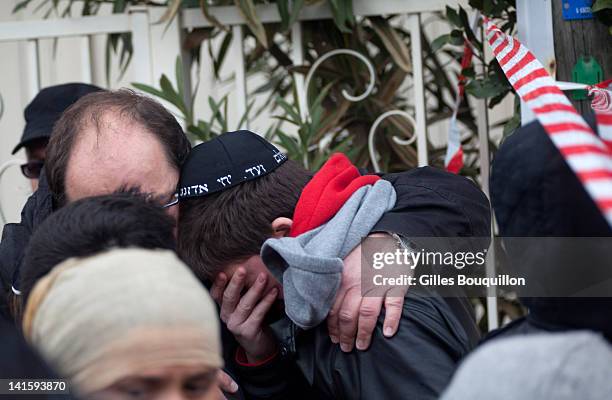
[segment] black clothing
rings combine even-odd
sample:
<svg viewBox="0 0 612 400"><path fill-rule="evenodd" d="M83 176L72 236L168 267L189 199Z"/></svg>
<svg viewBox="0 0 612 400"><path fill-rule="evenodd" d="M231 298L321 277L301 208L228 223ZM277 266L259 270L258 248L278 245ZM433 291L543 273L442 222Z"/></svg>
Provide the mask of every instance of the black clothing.
<svg viewBox="0 0 612 400"><path fill-rule="evenodd" d="M598 209L549 137L540 123L535 121L519 129L506 140L499 149L492 165L491 184L491 197L498 223L501 237L612 237L612 230ZM562 331L576 329L587 329L600 332L612 338L612 297L567 298L549 297L521 297L521 302L529 308L529 316L495 332L489 337L496 337L521 332ZM515 264L516 269L532 276L545 284L555 275L568 276L576 270L562 271L568 263L563 261L576 256L571 248L549 246L544 249L535 239L532 246L523 246L519 249L513 249L509 240L506 244L506 251ZM609 251L604 249L603 253L591 253L585 263L585 271L596 265L609 265ZM596 132L593 116L587 116L586 120Z"/></svg>
<svg viewBox="0 0 612 400"><path fill-rule="evenodd" d="M19 268L31 236L36 228L53 212L53 206L52 195L49 189L44 171L40 175L38 190L30 196L21 212L21 223L10 223L5 225L3 231L0 243L0 280L2 293L0 293L0 320L12 321L8 304L8 297L12 290L13 285L18 289Z"/></svg>
<svg viewBox="0 0 612 400"><path fill-rule="evenodd" d="M465 297L443 298L425 288L411 288L406 296L399 331L393 338L385 338L382 333L384 314L379 316L370 347L367 351L354 350L346 354L330 340L326 323L307 331L299 330L286 316L271 326L280 343L282 359L293 359L315 394L313 398L328 399L392 399L409 397L413 399L437 399L450 380L459 360L477 344L479 337L471 306ZM383 175L383 179L391 181L397 192L396 206L382 217L373 231L393 233L406 237L425 236L447 237L462 236L490 237L490 208L486 197L470 180L430 167L424 167L402 173ZM278 368L276 381L283 378L283 368ZM265 381L259 389L264 392ZM268 381L270 392L275 391Z"/></svg>
<svg viewBox="0 0 612 400"><path fill-rule="evenodd" d="M5 379L13 379L17 382L29 379L43 379L56 380L58 377L47 365L36 352L29 347L24 339L15 327L0 321L0 378ZM67 400L74 398L67 394L49 394L29 395L16 393L13 398L17 398L25 400ZM1 394L0 398L5 398Z"/></svg>

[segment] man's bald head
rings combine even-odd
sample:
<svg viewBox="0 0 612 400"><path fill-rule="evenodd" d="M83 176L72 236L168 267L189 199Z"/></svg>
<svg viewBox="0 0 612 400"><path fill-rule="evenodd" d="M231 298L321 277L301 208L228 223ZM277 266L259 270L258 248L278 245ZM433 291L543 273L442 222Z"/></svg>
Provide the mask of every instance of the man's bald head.
<svg viewBox="0 0 612 400"><path fill-rule="evenodd" d="M175 118L158 102L129 90L97 92L83 97L65 112L55 126L47 151L46 173L56 206L85 197L109 193L125 188L137 188L144 193L150 193L164 200L169 199L175 189L181 164L189 153L190 144Z"/></svg>

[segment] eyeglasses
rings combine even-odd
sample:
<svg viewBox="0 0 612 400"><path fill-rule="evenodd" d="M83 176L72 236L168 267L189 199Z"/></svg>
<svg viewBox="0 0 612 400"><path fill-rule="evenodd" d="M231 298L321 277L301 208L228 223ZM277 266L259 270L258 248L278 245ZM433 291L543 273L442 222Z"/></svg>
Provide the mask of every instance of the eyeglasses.
<svg viewBox="0 0 612 400"><path fill-rule="evenodd" d="M163 205L162 208L168 208L173 206L177 204L178 204L179 200L178 197L178 193L174 193L172 199L169 203Z"/></svg>
<svg viewBox="0 0 612 400"><path fill-rule="evenodd" d="M39 160L33 160L21 165L20 167L23 175L29 179L39 179L40 175L44 162Z"/></svg>

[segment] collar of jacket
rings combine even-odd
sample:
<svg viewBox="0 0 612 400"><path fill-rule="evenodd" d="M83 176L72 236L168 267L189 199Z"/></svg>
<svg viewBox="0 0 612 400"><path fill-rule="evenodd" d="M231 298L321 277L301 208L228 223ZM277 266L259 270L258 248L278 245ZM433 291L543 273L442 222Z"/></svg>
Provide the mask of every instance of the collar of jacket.
<svg viewBox="0 0 612 400"><path fill-rule="evenodd" d="M271 329L279 342L280 348L280 353L283 358L294 358L296 351L296 336L299 329L289 318L284 312L283 316L278 320L270 324Z"/></svg>
<svg viewBox="0 0 612 400"><path fill-rule="evenodd" d="M25 254L25 250L34 231L53 211L53 197L48 184L44 167L40 176L38 189L29 197L21 213L21 222L15 225L15 232L12 236L17 236L16 231L20 229L21 233L20 238L15 237L13 244L13 259L9 261L13 268L12 275L12 287L13 291L19 291L20 282L20 271L21 263Z"/></svg>

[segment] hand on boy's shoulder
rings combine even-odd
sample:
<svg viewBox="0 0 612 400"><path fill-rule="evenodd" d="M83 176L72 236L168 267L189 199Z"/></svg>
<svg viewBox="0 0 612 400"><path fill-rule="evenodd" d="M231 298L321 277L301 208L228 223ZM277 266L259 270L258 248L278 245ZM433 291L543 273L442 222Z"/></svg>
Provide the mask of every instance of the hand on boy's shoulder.
<svg viewBox="0 0 612 400"><path fill-rule="evenodd" d="M341 284L332 308L327 319L329 335L333 343L339 343L343 352L350 352L355 345L358 350L365 350L369 347L373 333L384 303L385 311L385 318L383 328L384 335L389 338L397 332L402 314L404 299L403 295L398 297L390 296L389 292L385 297L362 297L361 290L361 245L353 250L344 260L344 266ZM384 237L389 235L382 233L375 233L369 236L379 236Z"/></svg>

